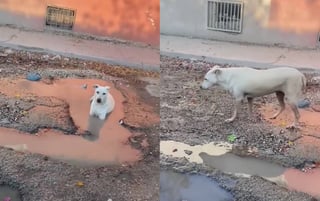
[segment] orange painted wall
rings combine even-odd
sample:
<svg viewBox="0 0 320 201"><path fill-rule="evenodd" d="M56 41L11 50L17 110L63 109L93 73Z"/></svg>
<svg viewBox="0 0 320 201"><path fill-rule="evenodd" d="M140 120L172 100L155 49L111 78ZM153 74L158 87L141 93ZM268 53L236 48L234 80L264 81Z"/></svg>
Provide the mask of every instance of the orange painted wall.
<svg viewBox="0 0 320 201"><path fill-rule="evenodd" d="M272 0L270 11L269 27L274 28L282 31L300 33L305 33L320 32L320 0Z"/></svg>
<svg viewBox="0 0 320 201"><path fill-rule="evenodd" d="M20 0L0 0L0 9L3 11L10 12L10 18L24 18L25 24L31 24L32 28L44 29L44 24L46 8L47 5L52 5L75 9L76 11L76 21L73 31L92 34L100 36L114 37L127 40L147 43L155 46L159 46L159 18L160 10L159 0L92 0L90 1L84 0Z"/></svg>

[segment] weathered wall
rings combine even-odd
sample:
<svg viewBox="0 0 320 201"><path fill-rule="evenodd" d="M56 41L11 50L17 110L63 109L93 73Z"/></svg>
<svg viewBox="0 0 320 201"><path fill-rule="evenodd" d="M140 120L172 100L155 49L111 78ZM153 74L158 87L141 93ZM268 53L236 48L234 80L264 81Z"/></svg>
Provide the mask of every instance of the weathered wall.
<svg viewBox="0 0 320 201"><path fill-rule="evenodd" d="M12 24L38 30L45 30L45 23L46 5L52 5L74 9L76 10L76 20L73 31L78 32L92 34L100 36L116 37L122 39L148 43L154 45L159 45L159 20L160 16L159 5L159 0L93 0L89 1L85 0L22 0L0 0L0 24Z"/></svg>
<svg viewBox="0 0 320 201"><path fill-rule="evenodd" d="M207 30L206 25L206 18L207 0L161 0L160 6L161 14L160 25L162 34L167 34L202 38L229 41L245 42L272 45L279 45L301 47L314 48L319 45L317 39L320 28L320 0L244 0L244 17L242 33L238 34Z"/></svg>

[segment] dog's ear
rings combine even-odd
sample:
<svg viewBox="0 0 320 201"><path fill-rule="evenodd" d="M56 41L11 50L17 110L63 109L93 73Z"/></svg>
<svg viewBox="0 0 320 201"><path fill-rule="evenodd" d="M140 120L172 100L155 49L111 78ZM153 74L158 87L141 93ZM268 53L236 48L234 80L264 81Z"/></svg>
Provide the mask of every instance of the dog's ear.
<svg viewBox="0 0 320 201"><path fill-rule="evenodd" d="M98 88L99 86L100 85L97 84L93 85L93 88Z"/></svg>
<svg viewBox="0 0 320 201"><path fill-rule="evenodd" d="M217 68L213 70L212 73L213 73L217 75L221 74L221 69Z"/></svg>

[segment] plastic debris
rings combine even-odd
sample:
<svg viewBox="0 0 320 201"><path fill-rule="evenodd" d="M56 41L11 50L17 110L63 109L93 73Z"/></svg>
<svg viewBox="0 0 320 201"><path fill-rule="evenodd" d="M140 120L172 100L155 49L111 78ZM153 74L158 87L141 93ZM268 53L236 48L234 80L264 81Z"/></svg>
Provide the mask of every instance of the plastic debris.
<svg viewBox="0 0 320 201"><path fill-rule="evenodd" d="M125 124L124 123L124 120L122 119L120 119L118 123L121 125Z"/></svg>
<svg viewBox="0 0 320 201"><path fill-rule="evenodd" d="M81 187L85 186L84 185L84 183L80 181L79 180L76 184L76 186Z"/></svg>
<svg viewBox="0 0 320 201"><path fill-rule="evenodd" d="M61 60L61 56L59 55L56 55L50 59L53 60L57 60L55 59Z"/></svg>
<svg viewBox="0 0 320 201"><path fill-rule="evenodd" d="M290 146L292 146L294 143L291 141L289 141L288 144Z"/></svg>
<svg viewBox="0 0 320 201"><path fill-rule="evenodd" d="M11 198L10 197L6 197L2 200L5 201L11 201Z"/></svg>
<svg viewBox="0 0 320 201"><path fill-rule="evenodd" d="M5 49L4 53L7 54L11 54L15 52L11 49Z"/></svg>
<svg viewBox="0 0 320 201"><path fill-rule="evenodd" d="M87 89L87 84L85 84L83 85L82 86L83 89Z"/></svg>
<svg viewBox="0 0 320 201"><path fill-rule="evenodd" d="M307 99L302 100L298 101L297 107L298 106L300 108L306 108L310 106L310 101Z"/></svg>
<svg viewBox="0 0 320 201"><path fill-rule="evenodd" d="M233 143L236 139L237 138L234 134L230 134L227 138L228 142Z"/></svg>
<svg viewBox="0 0 320 201"><path fill-rule="evenodd" d="M40 74L38 73L28 73L26 79L30 81L39 81L41 78Z"/></svg>

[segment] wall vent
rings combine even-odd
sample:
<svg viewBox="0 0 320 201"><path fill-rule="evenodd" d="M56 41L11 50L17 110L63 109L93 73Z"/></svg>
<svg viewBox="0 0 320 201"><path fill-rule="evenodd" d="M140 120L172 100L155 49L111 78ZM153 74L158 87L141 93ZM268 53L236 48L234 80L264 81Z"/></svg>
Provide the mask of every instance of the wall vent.
<svg viewBox="0 0 320 201"><path fill-rule="evenodd" d="M75 18L76 11L71 9L62 8L54 6L47 6L46 23L47 26L63 29L68 30L72 30L73 26L74 26Z"/></svg>
<svg viewBox="0 0 320 201"><path fill-rule="evenodd" d="M207 28L210 30L215 30L229 32L237 33L241 33L242 29L243 13L243 2L241 1L224 0L209 0L207 6Z"/></svg>

